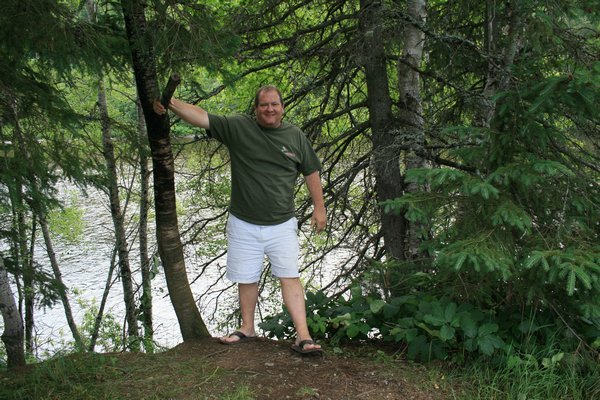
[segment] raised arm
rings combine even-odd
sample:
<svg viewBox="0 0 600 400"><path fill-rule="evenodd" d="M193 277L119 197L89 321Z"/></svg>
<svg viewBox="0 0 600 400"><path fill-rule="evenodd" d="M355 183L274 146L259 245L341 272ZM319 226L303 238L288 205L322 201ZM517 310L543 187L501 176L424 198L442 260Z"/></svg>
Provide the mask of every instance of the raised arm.
<svg viewBox="0 0 600 400"><path fill-rule="evenodd" d="M174 98L172 98L169 104L169 109L172 111L182 119L188 123L204 129L209 129L209 122L208 113L203 109L199 107ZM153 109L157 114L162 115L167 111L162 104L156 99L153 104Z"/></svg>
<svg viewBox="0 0 600 400"><path fill-rule="evenodd" d="M317 232L321 232L326 226L326 212L324 204L322 184L321 183L319 171L316 171L304 177L308 189L313 203L313 213L311 219L311 226L316 229Z"/></svg>

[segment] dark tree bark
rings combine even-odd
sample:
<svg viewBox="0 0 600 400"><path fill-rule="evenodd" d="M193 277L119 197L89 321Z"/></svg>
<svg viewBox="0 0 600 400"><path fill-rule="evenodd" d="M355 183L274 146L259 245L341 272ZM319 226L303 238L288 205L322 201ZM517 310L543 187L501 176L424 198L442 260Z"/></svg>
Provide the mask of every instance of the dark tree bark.
<svg viewBox="0 0 600 400"><path fill-rule="evenodd" d="M26 365L24 347L24 333L22 321L11 289L8 275L4 265L4 260L0 257L0 309L4 323L4 330L1 338L5 346L7 355L7 364L8 368L14 368Z"/></svg>
<svg viewBox="0 0 600 400"><path fill-rule="evenodd" d="M144 344L146 352L150 353L154 352L153 341L154 332L153 325L152 290L152 276L150 266L150 259L148 247L148 233L147 229L148 221L149 199L149 182L150 172L148 165L146 127L142 108L138 98L136 104L138 119L138 137L139 141L138 145L139 155L140 179L139 227L138 228L140 259L140 266L142 278L142 294L140 303L140 307L144 332Z"/></svg>
<svg viewBox="0 0 600 400"><path fill-rule="evenodd" d="M359 22L361 32L363 36L362 57L367 85L369 118L373 139L373 153L372 162L375 174L377 197L379 201L383 201L397 198L403 195L403 182L400 169L400 154L397 131L394 126L392 111L392 103L389 90L385 51L381 37L381 3L373 0L361 0ZM407 220L401 215L389 214L382 211L381 218L381 224L386 252L390 258L405 259L404 248L406 238Z"/></svg>
<svg viewBox="0 0 600 400"><path fill-rule="evenodd" d="M137 0L121 0L129 43L138 94L145 117L153 163L154 190L156 215L157 240L159 253L165 272L169 294L177 316L184 341L210 336L197 307L190 288L185 266L176 210L173 151L170 141L169 116L158 116L152 109L153 100L159 98L155 59L152 42L144 12L144 2Z"/></svg>

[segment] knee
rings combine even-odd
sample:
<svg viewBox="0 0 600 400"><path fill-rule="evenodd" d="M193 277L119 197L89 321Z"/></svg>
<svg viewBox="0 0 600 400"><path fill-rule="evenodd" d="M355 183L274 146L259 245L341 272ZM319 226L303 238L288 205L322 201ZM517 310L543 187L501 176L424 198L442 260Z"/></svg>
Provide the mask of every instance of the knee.
<svg viewBox="0 0 600 400"><path fill-rule="evenodd" d="M295 286L299 285L301 286L300 278L299 277L295 277L293 278L279 278L280 282L282 286L288 286L290 285Z"/></svg>

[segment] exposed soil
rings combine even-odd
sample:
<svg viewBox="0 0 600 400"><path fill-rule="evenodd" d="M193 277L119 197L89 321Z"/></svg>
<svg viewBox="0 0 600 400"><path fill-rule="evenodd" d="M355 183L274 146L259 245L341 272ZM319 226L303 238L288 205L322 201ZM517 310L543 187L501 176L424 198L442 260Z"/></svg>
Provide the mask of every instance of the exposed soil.
<svg viewBox="0 0 600 400"><path fill-rule="evenodd" d="M250 390L252 399L299 399L304 398L327 399L365 399L370 400L395 399L442 399L447 397L443 387L445 382L436 382L440 378L433 378L422 366L395 361L387 357L385 361L377 361L373 354L383 354L373 351L369 354L345 356L335 355L330 350L323 356L301 356L291 351L289 342L275 341L262 339L231 345L223 345L214 339L182 344L166 353L174 359L193 360L225 373L210 387L214 394L204 393L205 398L219 398L225 389L245 384Z"/></svg>

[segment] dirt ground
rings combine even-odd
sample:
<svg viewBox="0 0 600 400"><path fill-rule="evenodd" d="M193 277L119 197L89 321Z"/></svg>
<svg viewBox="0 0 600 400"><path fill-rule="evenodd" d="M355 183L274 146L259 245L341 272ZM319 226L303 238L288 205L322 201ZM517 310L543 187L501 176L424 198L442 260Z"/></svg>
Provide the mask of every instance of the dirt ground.
<svg viewBox="0 0 600 400"><path fill-rule="evenodd" d="M251 397L257 399L296 399L307 398L336 400L341 399L393 400L410 399L448 399L442 374L428 372L423 366L397 361L390 357L376 357L384 354L375 350L363 351L364 355L357 355L355 350L352 356L336 355L330 349L322 356L300 356L290 350L291 343L260 338L256 340L233 345L223 345L214 339L190 343L184 343L169 351L171 357L184 359L195 358L207 364L228 372L222 375L217 387L212 387L216 395L228 386L245 385L251 390Z"/></svg>

